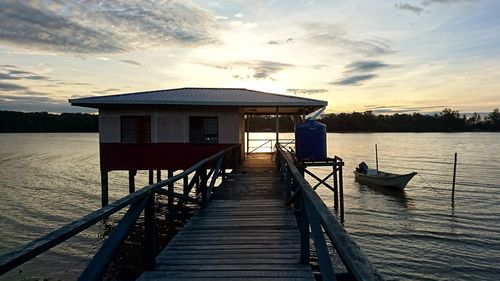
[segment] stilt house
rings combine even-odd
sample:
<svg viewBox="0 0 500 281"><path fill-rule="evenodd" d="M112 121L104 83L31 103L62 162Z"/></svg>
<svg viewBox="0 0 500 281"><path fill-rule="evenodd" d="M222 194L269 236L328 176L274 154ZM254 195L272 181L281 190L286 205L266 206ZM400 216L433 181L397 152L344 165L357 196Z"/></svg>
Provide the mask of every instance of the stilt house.
<svg viewBox="0 0 500 281"><path fill-rule="evenodd" d="M74 106L97 108L99 112L100 167L103 175L112 170L126 170L130 171L145 170L183 170L201 160L235 144L240 145L238 158L243 159L245 151L245 116L250 115L290 115L303 116L326 106L328 102L324 101L236 88L181 88L173 89L73 99L68 100ZM279 125L277 121L276 126L276 142L279 137Z"/></svg>

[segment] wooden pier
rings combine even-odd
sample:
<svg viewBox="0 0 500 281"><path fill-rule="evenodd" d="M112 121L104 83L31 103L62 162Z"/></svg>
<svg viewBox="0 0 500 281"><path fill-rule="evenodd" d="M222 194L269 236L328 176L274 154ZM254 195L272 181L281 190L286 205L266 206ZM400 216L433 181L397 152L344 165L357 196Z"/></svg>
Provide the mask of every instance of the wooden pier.
<svg viewBox="0 0 500 281"><path fill-rule="evenodd" d="M26 262L115 213L128 207L127 211L77 280L101 280L108 265L124 240L129 234L140 214L144 211L144 272L138 280L274 280L315 280L310 264L310 255L313 250L317 259L318 269L314 272L319 274L322 280L383 280L379 273L297 168L293 155L278 143L274 154L251 154L241 166L237 165L237 156L240 150L239 146L230 147L200 161L182 172L159 182L144 187L108 205L0 257L0 275ZM155 197L159 194L201 205L202 209L193 217L157 257L155 246ZM332 255L337 255L341 260L347 272L335 272L331 259ZM179 193L169 187L178 181L183 181L183 191ZM340 158L336 158L335 170L341 177L343 163ZM188 196L195 185L202 199ZM233 171L227 176L226 169L230 167Z"/></svg>
<svg viewBox="0 0 500 281"><path fill-rule="evenodd" d="M293 210L285 205L285 191L271 154L252 154L237 171L231 174L222 188L215 192L209 204L190 220L156 259L156 267L154 271L145 272L139 280L212 280L305 280L314 280L310 264L301 264L300 236Z"/></svg>

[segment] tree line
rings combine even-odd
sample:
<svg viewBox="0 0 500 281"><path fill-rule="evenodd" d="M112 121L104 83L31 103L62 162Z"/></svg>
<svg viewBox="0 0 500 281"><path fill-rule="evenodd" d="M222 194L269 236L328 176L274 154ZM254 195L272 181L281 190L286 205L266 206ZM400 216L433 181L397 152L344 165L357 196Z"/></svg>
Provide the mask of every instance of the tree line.
<svg viewBox="0 0 500 281"><path fill-rule="evenodd" d="M29 113L9 111L0 111L0 132L4 133L7 132L11 133L16 132L98 132L98 116L92 114L72 113L52 114L45 112L35 112Z"/></svg>
<svg viewBox="0 0 500 281"><path fill-rule="evenodd" d="M326 125L329 132L454 132L477 131L500 131L500 114L499 109L495 109L490 113L484 116L476 113L469 116L461 115L459 111L446 108L444 110L433 115L429 115L418 113L409 114L375 115L372 111L345 113L336 113L324 114L317 120ZM275 120L274 116L252 116L250 119L250 131L275 131ZM289 116L280 116L279 125L281 131L293 132L294 122Z"/></svg>
<svg viewBox="0 0 500 281"><path fill-rule="evenodd" d="M476 113L469 116L462 115L456 110L445 108L442 112L432 115L428 115L417 113L409 114L375 115L372 111L361 112L324 114L318 121L326 125L329 132L452 132L475 131L500 131L500 115L499 108L484 116ZM94 114L72 113L52 114L45 112L28 113L9 111L0 111L0 132L98 132L98 116ZM251 116L249 121L250 131L254 132L271 131L275 130L276 121L274 116L258 116ZM290 116L279 116L279 126L281 132L294 132L294 122Z"/></svg>

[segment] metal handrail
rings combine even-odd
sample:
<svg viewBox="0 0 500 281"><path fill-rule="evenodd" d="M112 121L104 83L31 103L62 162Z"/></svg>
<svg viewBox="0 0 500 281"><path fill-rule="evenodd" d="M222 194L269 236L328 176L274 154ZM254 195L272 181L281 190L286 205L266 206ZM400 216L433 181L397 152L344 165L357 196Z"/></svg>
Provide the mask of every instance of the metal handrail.
<svg viewBox="0 0 500 281"><path fill-rule="evenodd" d="M318 262L323 280L335 280L336 276L331 261L327 246L324 237L324 232L329 237L331 244L343 262L349 273L353 277L357 280L383 280L383 278L353 239L351 238L342 225L335 217L319 196L301 174L295 165L292 155L288 152L278 143L276 147L279 162L279 166L282 177L289 189L290 195L290 200L300 207L299 226L301 234L301 261L304 263L309 263L309 242L310 244L309 228L310 228L316 252L318 258Z"/></svg>
<svg viewBox="0 0 500 281"><path fill-rule="evenodd" d="M232 169L237 165L240 148L239 144L230 147L200 161L179 174L154 184L149 185L79 219L62 227L15 250L0 257L0 276L59 244L126 207L131 206L111 234L106 240L78 280L94 280L100 278L113 256L127 236L136 220L144 209L145 211L145 259L144 263L146 271L154 269L155 261L155 240L154 225L155 217L154 200L157 193L204 205L208 203L218 177L222 174L224 180L227 159L226 154L233 153ZM194 172L191 182L185 189L183 193L176 193L162 188L187 177ZM202 194L202 201L186 196L196 183ZM216 162L211 171L207 174L208 164ZM210 173L212 177L209 182Z"/></svg>
<svg viewBox="0 0 500 281"><path fill-rule="evenodd" d="M259 149L265 146L270 143L270 152L272 152L274 145L273 147L273 142L275 142L275 139L249 139L249 142L265 142L252 149L251 151L247 152L248 154L253 153ZM295 139L293 138L287 139L289 138L284 138L279 140L280 141L282 145L287 146L295 143ZM250 147L249 147L247 151L250 150Z"/></svg>

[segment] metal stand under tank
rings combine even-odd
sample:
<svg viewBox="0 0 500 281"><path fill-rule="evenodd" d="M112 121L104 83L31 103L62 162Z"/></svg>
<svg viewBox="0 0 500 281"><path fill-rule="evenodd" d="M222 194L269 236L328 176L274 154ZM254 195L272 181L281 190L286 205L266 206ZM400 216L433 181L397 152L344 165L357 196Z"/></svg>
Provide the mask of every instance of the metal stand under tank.
<svg viewBox="0 0 500 281"><path fill-rule="evenodd" d="M343 185L343 169L344 163L342 159L336 156L332 158L327 158L323 160L317 161L302 161L298 160L297 165L298 170L303 176L308 175L315 179L318 182L313 186L312 186L315 191L320 185L323 185L334 193L334 209L337 214L340 208L340 220L343 224L344 220L344 208ZM315 174L311 171L306 168L311 167L317 167L319 166L331 166L333 170L329 174L322 179ZM326 181L333 177L333 186Z"/></svg>

